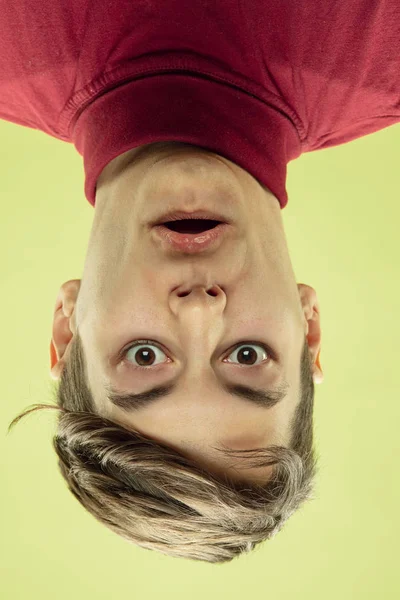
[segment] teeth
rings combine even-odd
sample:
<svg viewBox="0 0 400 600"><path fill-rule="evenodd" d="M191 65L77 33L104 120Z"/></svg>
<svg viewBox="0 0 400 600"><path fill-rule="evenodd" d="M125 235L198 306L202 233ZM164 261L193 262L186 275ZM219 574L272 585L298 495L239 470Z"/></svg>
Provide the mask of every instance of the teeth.
<svg viewBox="0 0 400 600"><path fill-rule="evenodd" d="M163 223L169 229L181 233L188 233L195 234L204 232L214 228L221 222L213 220L197 219L183 219L185 220L174 221Z"/></svg>

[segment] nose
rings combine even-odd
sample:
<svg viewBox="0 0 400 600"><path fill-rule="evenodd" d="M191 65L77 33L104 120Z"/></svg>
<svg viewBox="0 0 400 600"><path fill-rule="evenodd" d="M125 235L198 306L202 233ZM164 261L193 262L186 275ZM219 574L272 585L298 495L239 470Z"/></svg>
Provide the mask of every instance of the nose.
<svg viewBox="0 0 400 600"><path fill-rule="evenodd" d="M180 286L172 290L170 306L177 316L188 319L185 326L190 328L191 323L193 323L193 318L198 323L201 314L201 319L217 315L221 316L225 309L227 300L224 288L213 283L209 285L196 283L194 284ZM197 309L202 309L201 313L197 313Z"/></svg>
<svg viewBox="0 0 400 600"><path fill-rule="evenodd" d="M185 361L191 360L191 375L201 372L209 361L205 361L204 357L211 356L219 339L223 333L224 323L223 318L227 300L224 289L218 285L203 285L193 284L181 286L175 289L170 298L170 307L175 319L181 342L185 347Z"/></svg>
<svg viewBox="0 0 400 600"><path fill-rule="evenodd" d="M225 295L223 288L219 286L214 284L207 286L203 284L194 284L192 285L180 286L174 290L173 290L178 298L189 296L190 295L195 298L199 298L203 297L207 295L213 297L219 298Z"/></svg>

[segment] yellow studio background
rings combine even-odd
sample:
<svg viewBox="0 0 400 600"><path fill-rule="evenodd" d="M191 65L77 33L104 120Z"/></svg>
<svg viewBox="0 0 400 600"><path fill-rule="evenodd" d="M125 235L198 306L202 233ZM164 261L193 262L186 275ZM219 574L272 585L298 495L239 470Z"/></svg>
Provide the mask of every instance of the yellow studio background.
<svg viewBox="0 0 400 600"><path fill-rule="evenodd" d="M400 525L400 434L400 341L400 125L392 127L339 147L306 154L288 165L287 187L290 200L282 215L297 281L314 286L320 302L322 337L321 363L326 381L316 386L314 418L315 445L320 462L314 499L294 514L274 539L227 564L218 565L173 558L129 544L96 521L69 492L59 470L51 443L57 415L45 410L26 417L7 435L8 423L29 404L51 402L50 356L49 351L53 312L59 287L67 280L80 278L94 211L85 198L83 162L73 145L7 122L0 122L1 194L0 242L1 246L1 397L0 410L1 503L0 596L3 600L111 600L122 598L177 600L268 598L279 600L399 600L400 582L398 573Z"/></svg>

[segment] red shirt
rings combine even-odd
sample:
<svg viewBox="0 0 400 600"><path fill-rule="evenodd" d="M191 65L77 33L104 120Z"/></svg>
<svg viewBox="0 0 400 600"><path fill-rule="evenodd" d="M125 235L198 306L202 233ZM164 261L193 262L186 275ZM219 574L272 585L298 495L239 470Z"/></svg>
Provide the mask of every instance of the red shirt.
<svg viewBox="0 0 400 600"><path fill-rule="evenodd" d="M131 148L159 141L186 142L222 155L252 174L277 197L282 209L287 205L286 178L287 164L304 153L345 143L400 122L400 4L398 0L338 0L331 2L316 0L162 0L67 0L28 0L0 0L0 119L39 130L74 145L84 160L86 198L94 207L97 177L112 159Z"/></svg>

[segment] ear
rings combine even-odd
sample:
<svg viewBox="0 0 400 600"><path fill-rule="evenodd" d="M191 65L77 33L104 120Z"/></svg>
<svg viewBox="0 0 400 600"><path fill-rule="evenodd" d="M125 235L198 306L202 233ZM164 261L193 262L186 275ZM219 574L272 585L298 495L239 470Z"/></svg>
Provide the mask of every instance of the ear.
<svg viewBox="0 0 400 600"><path fill-rule="evenodd" d="M304 316L307 322L308 326L307 340L313 366L313 375L314 383L319 384L323 382L324 377L320 363L321 340L320 308L316 292L313 288L305 284L298 284L298 288Z"/></svg>
<svg viewBox="0 0 400 600"><path fill-rule="evenodd" d="M63 369L67 361L74 333L76 330L74 309L76 304L81 282L81 280L77 279L68 281L61 286L56 301L53 318L52 338L50 346L50 357L51 361L50 372L50 376L55 380L59 380L61 376Z"/></svg>

